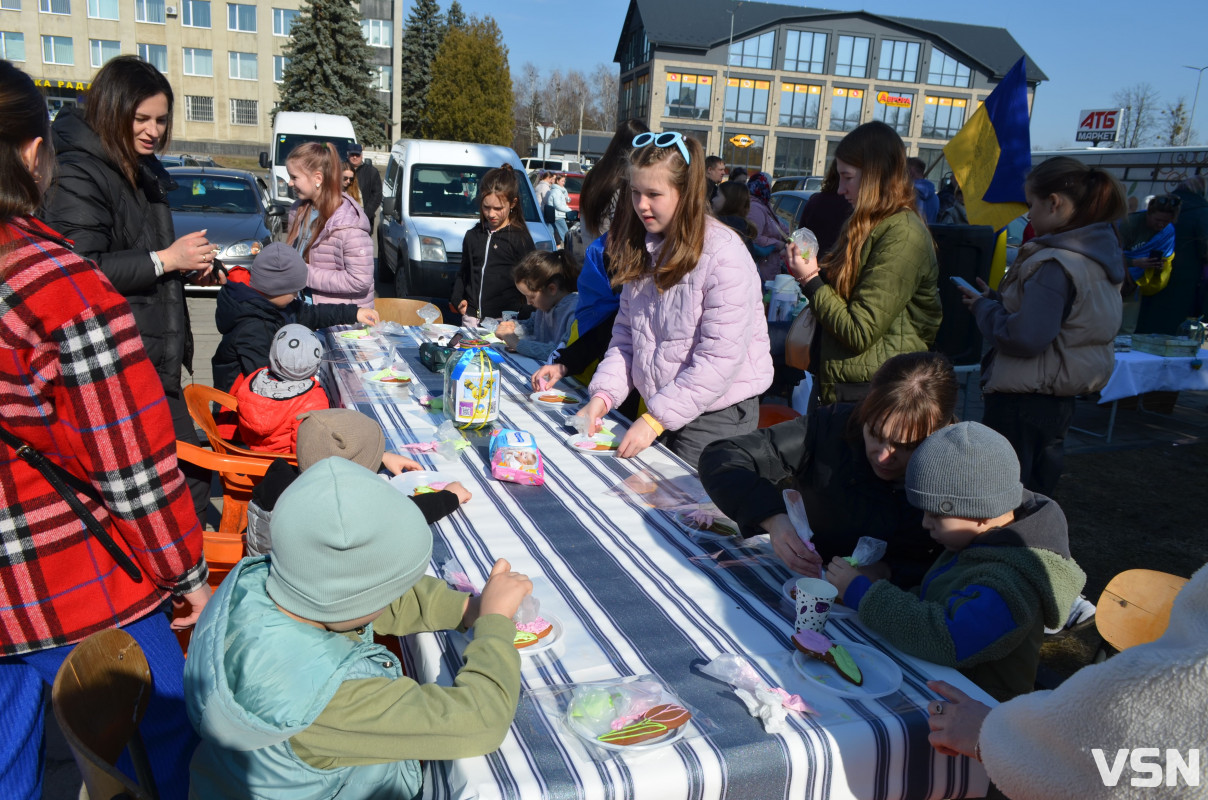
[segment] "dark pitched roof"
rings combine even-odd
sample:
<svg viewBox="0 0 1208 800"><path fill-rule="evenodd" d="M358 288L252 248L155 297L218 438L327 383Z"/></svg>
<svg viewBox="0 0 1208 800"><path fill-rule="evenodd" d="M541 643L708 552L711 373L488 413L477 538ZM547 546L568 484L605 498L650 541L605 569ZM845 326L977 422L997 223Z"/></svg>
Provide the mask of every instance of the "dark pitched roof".
<svg viewBox="0 0 1208 800"><path fill-rule="evenodd" d="M627 30L634 11L640 15L647 36L653 46L705 51L728 41L730 33L730 10L734 10L734 39L738 40L773 25L794 22L808 23L829 18L861 17L902 27L939 39L958 55L969 59L985 68L995 80L1001 79L1020 57L1028 55L1006 29L993 27L880 15L859 11L848 12L760 2L727 0L693 0L690 13L685 13L684 3L667 0L631 0L623 30ZM1047 76L1028 56L1027 80L1031 82L1047 80ZM615 60L620 61L620 45Z"/></svg>
<svg viewBox="0 0 1208 800"><path fill-rule="evenodd" d="M589 156L599 156L604 153L613 136L612 132L589 131L585 129L583 133L581 154ZM572 134L565 134L550 141L551 152L560 153L575 153L579 143L579 137L577 132Z"/></svg>

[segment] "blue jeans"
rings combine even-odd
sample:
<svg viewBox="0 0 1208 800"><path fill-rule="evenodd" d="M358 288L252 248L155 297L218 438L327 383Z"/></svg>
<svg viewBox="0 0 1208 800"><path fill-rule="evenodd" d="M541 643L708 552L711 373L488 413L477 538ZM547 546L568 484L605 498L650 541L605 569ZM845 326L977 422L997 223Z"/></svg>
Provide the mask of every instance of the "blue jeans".
<svg viewBox="0 0 1208 800"><path fill-rule="evenodd" d="M155 612L123 628L140 644L149 664L153 683L153 693L140 729L161 800L184 800L188 793L190 761L198 740L187 718L183 694L183 654L164 614ZM0 708L4 708L4 725L0 735L0 796L8 800L41 800L44 762L44 699L61 664L75 645L59 647L0 659ZM118 763L119 769L133 777L133 771L128 757L124 753Z"/></svg>
<svg viewBox="0 0 1208 800"><path fill-rule="evenodd" d="M568 230L568 226L565 218L556 218L554 222L555 231L557 243L560 245L565 241Z"/></svg>

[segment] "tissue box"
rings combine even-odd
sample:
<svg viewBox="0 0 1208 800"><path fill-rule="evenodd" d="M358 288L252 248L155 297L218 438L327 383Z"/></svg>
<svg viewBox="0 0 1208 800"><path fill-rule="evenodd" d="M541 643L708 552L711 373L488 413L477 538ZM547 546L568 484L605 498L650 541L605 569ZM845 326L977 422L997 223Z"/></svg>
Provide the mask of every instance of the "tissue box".
<svg viewBox="0 0 1208 800"><path fill-rule="evenodd" d="M542 485L544 481L544 471L542 458L533 436L527 432L508 429L499 429L492 434L489 446L489 453L492 476L497 479L528 485Z"/></svg>

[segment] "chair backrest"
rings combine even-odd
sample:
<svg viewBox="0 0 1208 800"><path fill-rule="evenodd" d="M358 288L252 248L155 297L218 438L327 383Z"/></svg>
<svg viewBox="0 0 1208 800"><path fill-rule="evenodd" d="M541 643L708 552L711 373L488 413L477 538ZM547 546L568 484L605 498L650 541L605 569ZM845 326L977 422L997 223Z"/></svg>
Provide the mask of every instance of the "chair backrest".
<svg viewBox="0 0 1208 800"><path fill-rule="evenodd" d="M415 326L424 324L424 320L418 316L417 310L424 305L430 305L429 301L407 298L375 298L374 307L384 321L392 321L402 325ZM443 315L434 321L438 323L443 322Z"/></svg>
<svg viewBox="0 0 1208 800"><path fill-rule="evenodd" d="M765 428L800 417L800 413L790 406L773 403L766 403L759 406L758 428Z"/></svg>
<svg viewBox="0 0 1208 800"><path fill-rule="evenodd" d="M147 661L137 642L127 633L119 629L109 629L93 634L73 648L58 670L51 692L54 714L74 756L91 800L109 800L120 797L149 800L157 797L148 761L138 733L138 726L144 714L152 692L152 678ZM137 784L115 768L115 764L124 749L128 749L138 780Z"/></svg>
<svg viewBox="0 0 1208 800"><path fill-rule="evenodd" d="M228 410L237 411L238 401L233 395L203 384L186 384L183 393L187 408L195 424L202 429L215 453L239 456L252 459L272 461L277 458L284 458L296 465L296 453L271 453L250 450L222 437L210 407L210 403L215 403ZM220 467L209 467L216 470Z"/></svg>
<svg viewBox="0 0 1208 800"><path fill-rule="evenodd" d="M1117 650L1123 650L1136 645L1154 641L1164 633L1168 625L1174 599L1188 579L1155 570L1133 569L1118 574L1108 583L1096 607L1096 626L1102 638Z"/></svg>

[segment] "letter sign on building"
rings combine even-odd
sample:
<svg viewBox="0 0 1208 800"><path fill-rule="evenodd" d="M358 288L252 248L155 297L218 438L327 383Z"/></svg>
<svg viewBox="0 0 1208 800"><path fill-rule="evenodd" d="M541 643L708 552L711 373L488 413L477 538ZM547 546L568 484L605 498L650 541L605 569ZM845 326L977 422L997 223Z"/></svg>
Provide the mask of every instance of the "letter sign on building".
<svg viewBox="0 0 1208 800"><path fill-rule="evenodd" d="M1123 118L1123 109L1105 109L1095 110L1080 110L1079 117L1079 122L1076 133L1076 141L1097 143L1104 142L1115 142L1117 138L1117 133Z"/></svg>

